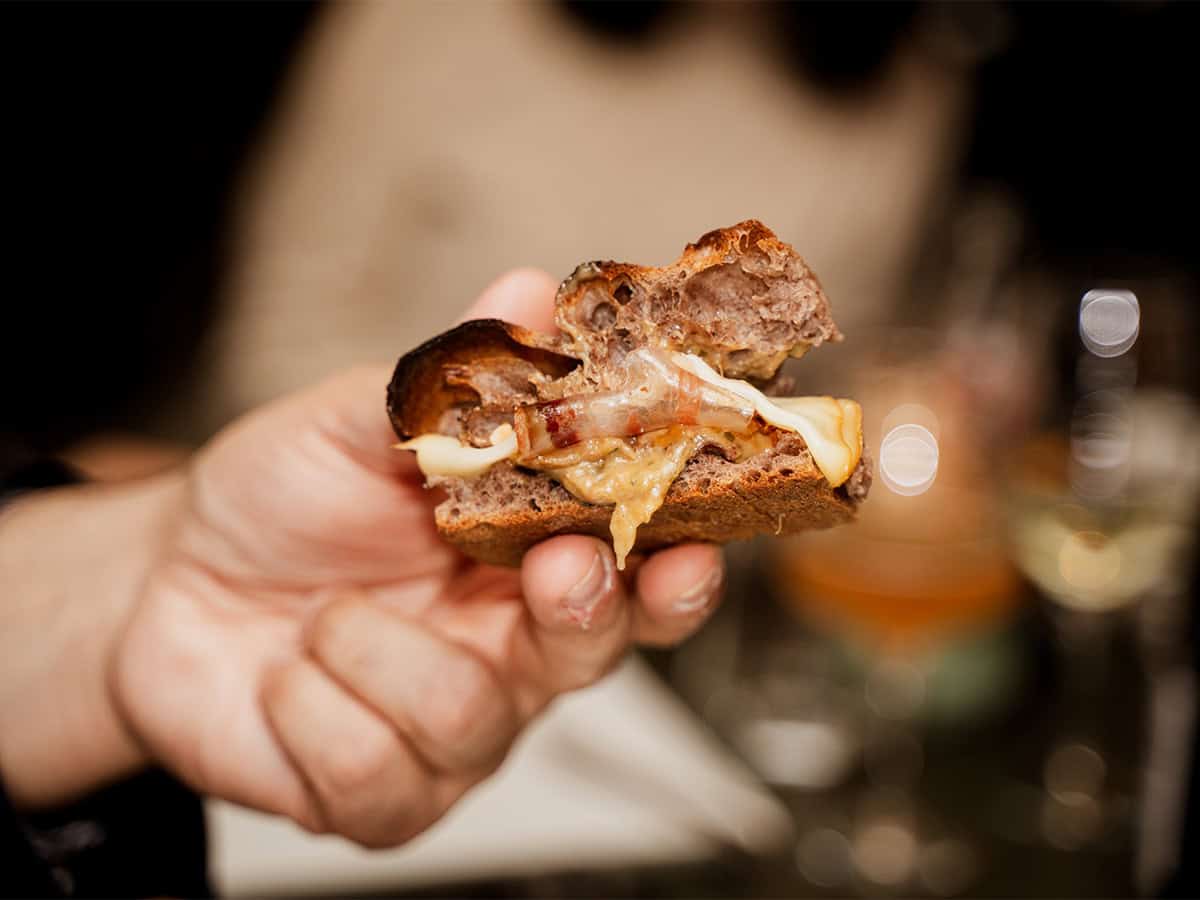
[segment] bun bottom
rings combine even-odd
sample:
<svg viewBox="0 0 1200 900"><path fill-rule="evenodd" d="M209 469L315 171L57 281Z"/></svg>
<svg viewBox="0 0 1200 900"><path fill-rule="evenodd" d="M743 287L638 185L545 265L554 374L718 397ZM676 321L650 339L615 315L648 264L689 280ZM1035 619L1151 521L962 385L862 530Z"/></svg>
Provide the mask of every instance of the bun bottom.
<svg viewBox="0 0 1200 900"><path fill-rule="evenodd" d="M723 543L763 534L787 534L836 526L853 520L870 483L869 464L864 458L846 485L833 489L817 468L802 440L783 440L775 447L738 464L706 452L693 457L669 490L664 502L648 523L639 527L634 553L687 541ZM455 478L434 479L431 484L445 488L449 497L436 508L435 517L440 534L467 555L484 563L517 567L528 548L552 535L578 533L609 539L612 507L580 502L549 477L502 462L474 481Z"/></svg>

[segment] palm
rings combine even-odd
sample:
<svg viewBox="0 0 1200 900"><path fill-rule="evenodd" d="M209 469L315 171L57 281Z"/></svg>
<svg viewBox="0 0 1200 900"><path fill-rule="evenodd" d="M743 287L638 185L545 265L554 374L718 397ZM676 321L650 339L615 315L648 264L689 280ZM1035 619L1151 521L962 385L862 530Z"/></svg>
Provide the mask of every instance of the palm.
<svg viewBox="0 0 1200 900"><path fill-rule="evenodd" d="M447 577L460 563L460 558L438 538L430 515L432 501L408 455L389 448L394 441L383 410L382 389L387 373L368 370L338 380L339 404L353 404L354 418L345 409L323 410L315 403L297 402L266 410L221 436L198 461L194 474L193 531L184 537L195 546L197 555L224 579L239 585L252 597L282 595L300 599L317 590L348 586L384 591L391 585Z"/></svg>

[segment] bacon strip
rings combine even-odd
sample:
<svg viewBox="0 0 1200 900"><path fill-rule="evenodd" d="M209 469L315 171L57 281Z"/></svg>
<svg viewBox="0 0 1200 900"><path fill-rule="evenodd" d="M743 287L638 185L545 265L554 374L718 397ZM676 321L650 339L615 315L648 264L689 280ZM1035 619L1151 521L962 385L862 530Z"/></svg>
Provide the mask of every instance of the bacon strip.
<svg viewBox="0 0 1200 900"><path fill-rule="evenodd" d="M691 425L703 424L698 421L703 401L702 392L702 381L692 373L681 371L679 385L679 398L677 406L678 424Z"/></svg>
<svg viewBox="0 0 1200 900"><path fill-rule="evenodd" d="M619 389L602 393L575 396L519 407L513 416L520 458L526 459L595 438L632 436L677 425L699 425L741 433L749 430L754 414L753 406L737 395L708 384L673 364L666 355L647 348L641 348L626 357L626 374Z"/></svg>

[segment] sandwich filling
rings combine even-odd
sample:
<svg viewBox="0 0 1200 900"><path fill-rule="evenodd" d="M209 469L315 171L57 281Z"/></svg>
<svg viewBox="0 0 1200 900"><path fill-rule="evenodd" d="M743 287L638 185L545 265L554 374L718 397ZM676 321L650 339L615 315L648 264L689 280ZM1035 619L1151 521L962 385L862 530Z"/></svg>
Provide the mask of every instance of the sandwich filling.
<svg viewBox="0 0 1200 900"><path fill-rule="evenodd" d="M427 476L475 478L503 460L546 474L582 502L614 506L610 525L619 569L634 546L638 526L648 523L688 461L704 447L714 447L731 462L744 460L774 446L778 432L795 432L805 441L816 465L833 488L847 482L862 453L861 410L855 401L822 397L769 398L747 382L723 377L698 356L645 347L627 355L623 369L607 390L518 406L511 421L492 430L489 447L473 447L447 434L423 434L397 446L416 452L419 469Z"/></svg>

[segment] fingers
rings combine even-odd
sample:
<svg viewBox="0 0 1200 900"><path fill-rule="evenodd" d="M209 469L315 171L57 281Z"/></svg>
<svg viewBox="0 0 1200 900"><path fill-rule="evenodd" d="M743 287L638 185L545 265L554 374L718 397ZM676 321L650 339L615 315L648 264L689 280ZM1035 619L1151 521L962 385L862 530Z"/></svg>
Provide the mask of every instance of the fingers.
<svg viewBox="0 0 1200 900"><path fill-rule="evenodd" d="M720 600L725 573L723 556L719 547L707 544L685 544L653 554L639 568L636 578L638 601L634 614L633 637L637 643L671 646L687 638L707 620Z"/></svg>
<svg viewBox="0 0 1200 900"><path fill-rule="evenodd" d="M542 658L545 685L552 692L577 688L593 682L612 667L627 647L630 634L630 606L609 544L593 537L570 535L550 539L532 548L524 557L521 576L523 590L533 621L534 638Z"/></svg>
<svg viewBox="0 0 1200 900"><path fill-rule="evenodd" d="M262 705L277 739L308 787L312 805L295 816L310 827L333 830L367 846L390 846L408 839L433 822L467 787L498 765L535 703L519 714L495 670L481 656L363 598L340 599L319 611L305 631L305 646L313 658L279 669L265 685ZM699 627L718 602L724 571L718 547L686 544L648 557L636 571L637 599L629 598L607 541L577 535L552 538L528 552L520 574L537 655L541 703L558 693L592 683L616 665L632 639L657 644L677 643Z"/></svg>
<svg viewBox="0 0 1200 900"><path fill-rule="evenodd" d="M505 273L490 284L462 319L497 318L535 330L550 332L555 331L554 316L554 299L558 284L550 275L543 271L531 268L521 268Z"/></svg>
<svg viewBox="0 0 1200 900"><path fill-rule="evenodd" d="M360 367L335 376L285 402L282 418L276 413L272 436L293 427L313 425L329 439L330 444L368 468L387 475L415 475L413 454L396 452L393 448L396 439L385 410L383 394L393 372L390 364ZM525 268L514 270L499 277L486 288L463 318L498 318L540 331L554 332L554 298L558 285L551 276L537 269Z"/></svg>
<svg viewBox="0 0 1200 900"><path fill-rule="evenodd" d="M522 587L532 619L535 642L540 650L544 686L552 693L587 686L611 669L632 641L663 646L680 642L700 627L718 604L724 579L723 557L718 547L704 544L683 545L653 554L638 566L635 577L637 596L631 600L617 574L610 545L596 538L575 535L552 538L527 552L522 568Z"/></svg>
<svg viewBox="0 0 1200 900"><path fill-rule="evenodd" d="M298 661L274 671L265 681L262 694L263 710L278 741L308 786L312 808L298 819L313 830L332 830L369 847L395 846L421 831L440 815L432 778L390 726L359 703L309 661Z"/></svg>
<svg viewBox="0 0 1200 900"><path fill-rule="evenodd" d="M316 615L306 632L307 649L322 667L349 692L369 706L401 734L434 769L443 772L480 771L492 768L503 758L519 727L513 704L491 667L471 651L434 635L431 631L359 598L333 602Z"/></svg>
<svg viewBox="0 0 1200 900"><path fill-rule="evenodd" d="M279 668L264 681L262 707L277 740L306 786L306 806L287 812L311 830L332 830L370 848L402 844L434 821L469 787L497 767L517 733L518 718L511 701L489 665L469 651L359 597L337 600L318 611L305 632L305 646L312 657Z"/></svg>

